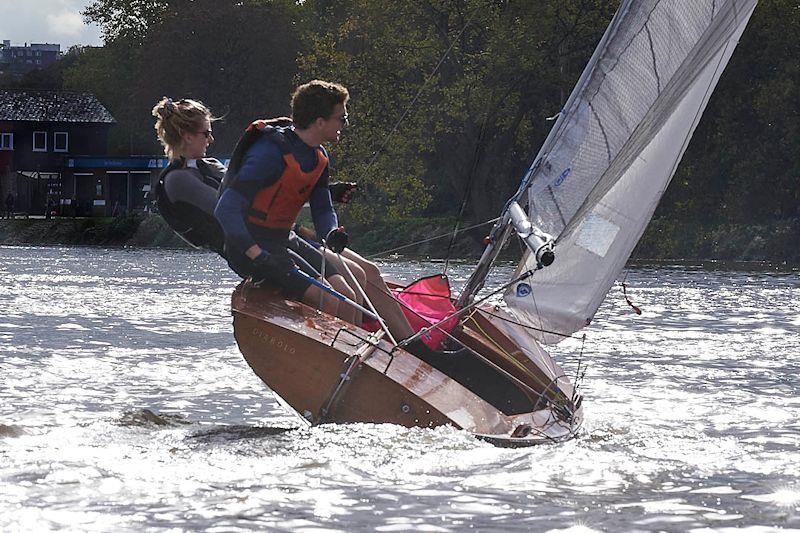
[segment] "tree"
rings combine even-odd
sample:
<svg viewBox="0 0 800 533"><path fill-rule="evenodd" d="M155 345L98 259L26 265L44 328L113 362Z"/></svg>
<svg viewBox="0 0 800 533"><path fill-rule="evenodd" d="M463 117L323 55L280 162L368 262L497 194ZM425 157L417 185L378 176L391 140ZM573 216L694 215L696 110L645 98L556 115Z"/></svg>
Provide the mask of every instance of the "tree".
<svg viewBox="0 0 800 533"><path fill-rule="evenodd" d="M215 125L214 153L228 155L245 124L254 118L289 113L289 94L296 84L317 78L340 82L350 88L352 125L332 148L335 177L359 182L365 200L350 206L350 214L363 221L411 216L455 215L466 199L465 219L476 223L495 217L513 192L553 123L546 119L560 110L619 4L612 0L322 0L95 0L86 11L87 19L102 26L106 46L81 50L64 72L64 85L94 91L120 121L112 142L118 154L156 152L150 108L163 95L200 98L226 120ZM761 2L697 130L657 215L706 225L797 216L800 203L800 138L798 112L800 105L800 13L795 0Z"/></svg>
<svg viewBox="0 0 800 533"><path fill-rule="evenodd" d="M301 58L300 71L310 77L321 75L345 82L353 91L354 125L337 150L341 163L339 172L366 184L379 206L389 204L388 216L412 213L428 207L434 212L455 214L466 191L468 219L481 220L494 217L512 192L550 126L544 119L558 110L578 76L613 12L613 2L575 0L571 1L403 0L386 4L368 0L337 1L335 11L327 1L305 2L319 23L309 37L309 52ZM378 214L380 208L362 207L358 215L366 219Z"/></svg>
<svg viewBox="0 0 800 533"><path fill-rule="evenodd" d="M761 222L797 217L800 205L800 67L796 59L800 54L800 10L793 0L776 0L759 4L712 98L672 183L655 216L711 225L730 222L741 223Z"/></svg>
<svg viewBox="0 0 800 533"><path fill-rule="evenodd" d="M102 26L105 45L70 72L69 81L72 87L90 89L99 96L120 123L111 143L117 153L152 153L158 149L152 127L153 121L150 111L156 101L165 95L177 98L191 97L202 101L226 119L214 127L217 142L211 148L216 153L227 156L247 123L256 118L277 114L286 114L299 43L297 16L298 5L291 1L175 0L124 2L117 0L96 0L85 12L86 19Z"/></svg>

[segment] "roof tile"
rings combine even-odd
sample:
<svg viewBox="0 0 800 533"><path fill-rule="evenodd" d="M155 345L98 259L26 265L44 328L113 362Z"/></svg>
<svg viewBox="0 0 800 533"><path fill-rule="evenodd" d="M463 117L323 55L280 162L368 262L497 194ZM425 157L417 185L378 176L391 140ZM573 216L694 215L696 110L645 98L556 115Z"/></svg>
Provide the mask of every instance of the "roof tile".
<svg viewBox="0 0 800 533"><path fill-rule="evenodd" d="M115 119L93 94L88 93L65 91L14 90L0 90L0 120L7 121L71 122L80 123L116 123Z"/></svg>

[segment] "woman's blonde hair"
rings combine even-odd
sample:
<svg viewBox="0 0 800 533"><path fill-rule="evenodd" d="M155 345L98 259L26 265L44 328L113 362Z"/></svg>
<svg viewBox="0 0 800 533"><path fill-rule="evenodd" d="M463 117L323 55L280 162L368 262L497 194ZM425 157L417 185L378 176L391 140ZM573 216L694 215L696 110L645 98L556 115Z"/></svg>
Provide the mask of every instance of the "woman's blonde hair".
<svg viewBox="0 0 800 533"><path fill-rule="evenodd" d="M186 131L196 132L203 120L207 119L212 122L217 120L203 103L195 100L187 99L175 101L165 96L152 108L152 115L156 118L155 129L159 140L164 147L164 151L169 159L177 159L183 145L182 133Z"/></svg>

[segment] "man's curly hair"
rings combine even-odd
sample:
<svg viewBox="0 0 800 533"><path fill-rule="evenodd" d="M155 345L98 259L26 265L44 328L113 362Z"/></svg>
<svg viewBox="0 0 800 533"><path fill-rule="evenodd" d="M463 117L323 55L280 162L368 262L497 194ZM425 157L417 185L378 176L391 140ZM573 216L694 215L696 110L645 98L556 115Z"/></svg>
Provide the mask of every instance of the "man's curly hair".
<svg viewBox="0 0 800 533"><path fill-rule="evenodd" d="M328 119L332 115L334 108L337 104L346 104L349 99L348 90L343 86L335 83L318 80L314 80L298 87L292 97L292 118L295 126L301 129L307 128L318 118Z"/></svg>

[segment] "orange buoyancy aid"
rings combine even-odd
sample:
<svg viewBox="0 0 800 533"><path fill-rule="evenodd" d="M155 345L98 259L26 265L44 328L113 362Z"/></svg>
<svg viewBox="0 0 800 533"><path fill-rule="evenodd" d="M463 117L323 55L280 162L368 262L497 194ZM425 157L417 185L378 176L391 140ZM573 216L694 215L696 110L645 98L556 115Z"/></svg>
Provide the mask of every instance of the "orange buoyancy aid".
<svg viewBox="0 0 800 533"><path fill-rule="evenodd" d="M292 153L290 143L285 137L285 128L273 126L270 121L256 120L249 125L241 139L237 142L229 167L220 189L220 195L229 187L234 186L245 154L255 141L263 135L267 135L280 149L285 167L283 172L276 182L257 191L247 212L247 222L262 227L272 229L289 230L327 167L329 160L322 148L317 146L317 163L314 169L308 172L303 171L299 162Z"/></svg>
<svg viewBox="0 0 800 533"><path fill-rule="evenodd" d="M328 159L321 149L317 147L317 165L309 172L304 172L301 168L299 163L291 152L283 154L285 168L279 179L273 184L258 191L255 196L248 212L248 222L260 226L272 229L290 229L293 225L304 204L306 203L328 164Z"/></svg>

